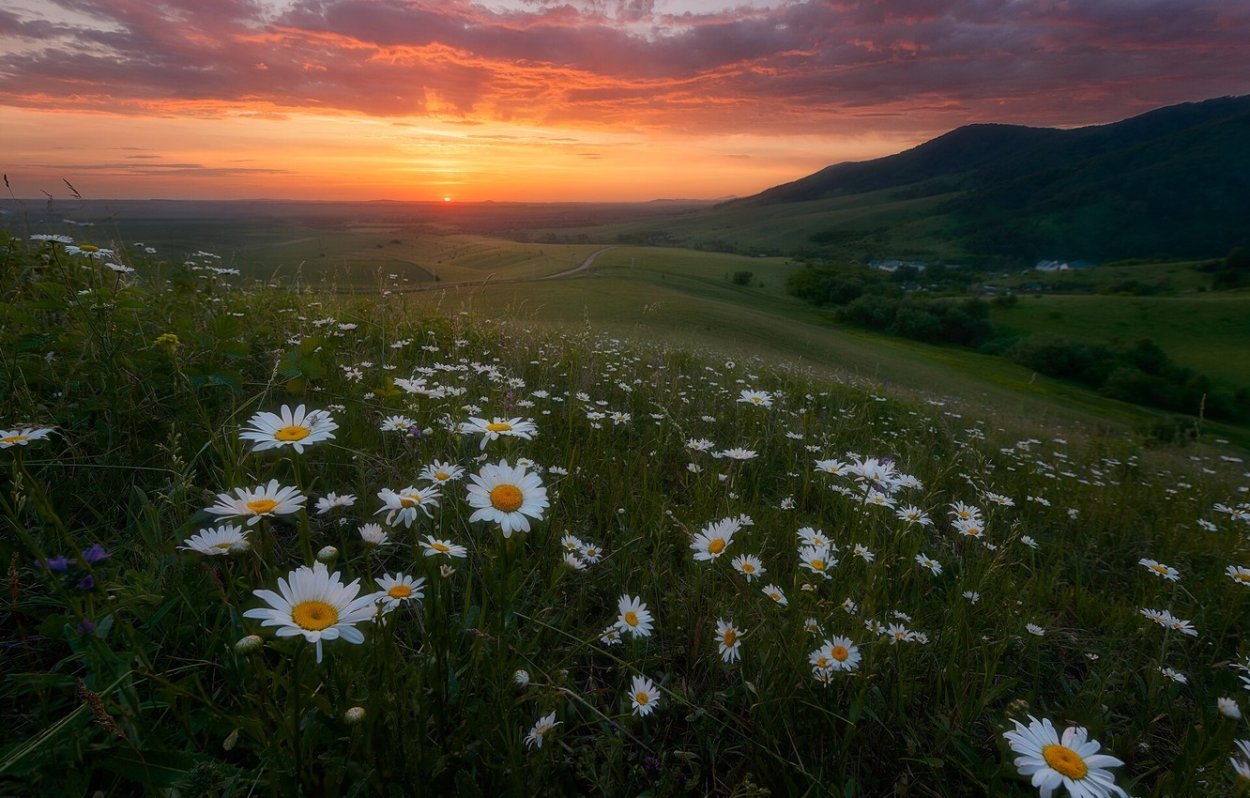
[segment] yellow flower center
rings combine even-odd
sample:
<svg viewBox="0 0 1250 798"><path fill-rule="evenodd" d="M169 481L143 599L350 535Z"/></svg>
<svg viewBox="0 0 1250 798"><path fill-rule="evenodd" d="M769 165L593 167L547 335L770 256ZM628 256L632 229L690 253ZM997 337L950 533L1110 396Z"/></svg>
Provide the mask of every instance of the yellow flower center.
<svg viewBox="0 0 1250 798"><path fill-rule="evenodd" d="M500 484L490 491L490 503L497 509L503 512L515 512L522 506L523 496L519 488L510 484Z"/></svg>
<svg viewBox="0 0 1250 798"><path fill-rule="evenodd" d="M743 573L750 574L755 572L756 570L755 566L749 563L744 563L740 569Z"/></svg>
<svg viewBox="0 0 1250 798"><path fill-rule="evenodd" d="M412 588L404 584L397 584L388 589L387 594L391 597L397 599L404 599L410 597L413 592Z"/></svg>
<svg viewBox="0 0 1250 798"><path fill-rule="evenodd" d="M247 502L246 507L256 515L261 515L266 514L274 510L278 506L278 502L274 500L265 498L267 499L259 499Z"/></svg>
<svg viewBox="0 0 1250 798"><path fill-rule="evenodd" d="M816 660L816 667L823 669L827 669L830 667L829 658L822 656Z"/></svg>
<svg viewBox="0 0 1250 798"><path fill-rule="evenodd" d="M221 542L212 545L212 548L219 549L230 549L234 544L228 541Z"/></svg>
<svg viewBox="0 0 1250 798"><path fill-rule="evenodd" d="M1167 567L1161 564L1157 564L1149 567L1150 569L1162 575L1167 575L1168 571Z"/></svg>
<svg viewBox="0 0 1250 798"><path fill-rule="evenodd" d="M649 703L650 697L648 693L643 691L640 691L635 694L635 701L640 705L646 705Z"/></svg>
<svg viewBox="0 0 1250 798"><path fill-rule="evenodd" d="M726 548L726 543L724 539L720 538L716 538L709 542L707 549L711 554L719 554Z"/></svg>
<svg viewBox="0 0 1250 798"><path fill-rule="evenodd" d="M450 547L443 543L439 542L434 542L430 544L430 548L442 553L446 553L450 551Z"/></svg>
<svg viewBox="0 0 1250 798"><path fill-rule="evenodd" d="M624 613L623 619L629 626L634 627L638 626L639 622L637 614L631 610Z"/></svg>
<svg viewBox="0 0 1250 798"><path fill-rule="evenodd" d="M93 253L99 251L99 247L94 245L87 244L79 245L79 250L83 252Z"/></svg>
<svg viewBox="0 0 1250 798"><path fill-rule="evenodd" d="M810 564L814 571L821 571L825 570L826 566L826 562L822 559L813 559Z"/></svg>
<svg viewBox="0 0 1250 798"><path fill-rule="evenodd" d="M737 639L737 633L732 629L724 631L723 638L723 643L726 647L730 647L734 646Z"/></svg>
<svg viewBox="0 0 1250 798"><path fill-rule="evenodd" d="M290 442L302 440L311 434L311 430L305 426L297 425L292 425L277 430L274 434L276 440L284 442Z"/></svg>
<svg viewBox="0 0 1250 798"><path fill-rule="evenodd" d="M761 397L753 397L752 396L751 401L757 405L762 404L763 400Z"/></svg>
<svg viewBox="0 0 1250 798"><path fill-rule="evenodd" d="M775 601L781 601L781 594L774 592L768 594L771 599Z"/></svg>
<svg viewBox="0 0 1250 798"><path fill-rule="evenodd" d="M0 439L0 443L5 443L9 444L18 443L28 440L30 436L19 434L8 436Z"/></svg>
<svg viewBox="0 0 1250 798"><path fill-rule="evenodd" d="M294 622L304 629L312 631L319 631L334 625L338 620L338 611L331 605L325 602L316 600L300 602L292 608L291 614Z"/></svg>
<svg viewBox="0 0 1250 798"><path fill-rule="evenodd" d="M1069 778L1076 780L1081 780L1085 778L1088 772L1088 767L1084 761L1074 750L1061 745L1053 744L1043 747L1042 754L1045 761L1052 769Z"/></svg>
<svg viewBox="0 0 1250 798"><path fill-rule="evenodd" d="M840 662L846 661L849 656L849 652L848 649L839 645L832 648L831 652L831 656L836 660Z"/></svg>
<svg viewBox="0 0 1250 798"><path fill-rule="evenodd" d="M1250 571L1244 570L1242 571L1238 571L1234 573L1233 578L1237 581L1250 583Z"/></svg>
<svg viewBox="0 0 1250 798"><path fill-rule="evenodd" d="M419 493L401 495L400 502L401 507L408 508L416 507L420 505L422 499Z"/></svg>
<svg viewBox="0 0 1250 798"><path fill-rule="evenodd" d="M501 432L510 431L513 429L512 425L505 422L494 422L486 425L485 429L491 432Z"/></svg>
<svg viewBox="0 0 1250 798"><path fill-rule="evenodd" d="M434 476L437 481L445 481L451 478L447 472L439 471Z"/></svg>

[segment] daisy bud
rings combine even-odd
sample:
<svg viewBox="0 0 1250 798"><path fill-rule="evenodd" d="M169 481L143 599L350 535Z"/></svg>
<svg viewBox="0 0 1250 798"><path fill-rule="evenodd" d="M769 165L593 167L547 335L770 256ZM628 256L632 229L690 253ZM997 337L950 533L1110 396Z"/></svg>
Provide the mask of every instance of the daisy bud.
<svg viewBox="0 0 1250 798"><path fill-rule="evenodd" d="M455 569L453 566L444 564L445 565L440 566L440 573L443 578L448 578L455 573Z"/></svg>
<svg viewBox="0 0 1250 798"><path fill-rule="evenodd" d="M356 725L364 719L366 712L364 708L359 706L349 708L344 714L342 718L347 725Z"/></svg>
<svg viewBox="0 0 1250 798"><path fill-rule="evenodd" d="M317 560L323 563L330 563L337 557L339 553L337 548L332 546L326 546L319 551L316 556Z"/></svg>
<svg viewBox="0 0 1250 798"><path fill-rule="evenodd" d="M253 653L260 650L264 645L264 641L259 635L248 635L239 640L235 645L235 650L237 654L245 655Z"/></svg>
<svg viewBox="0 0 1250 798"><path fill-rule="evenodd" d="M526 687L530 681L530 675L525 669L517 669L514 675L514 680L517 686L522 687Z"/></svg>
<svg viewBox="0 0 1250 798"><path fill-rule="evenodd" d="M1217 699L1217 708L1221 715L1232 720L1238 720L1243 716L1237 703L1233 698L1225 697L1221 697Z"/></svg>

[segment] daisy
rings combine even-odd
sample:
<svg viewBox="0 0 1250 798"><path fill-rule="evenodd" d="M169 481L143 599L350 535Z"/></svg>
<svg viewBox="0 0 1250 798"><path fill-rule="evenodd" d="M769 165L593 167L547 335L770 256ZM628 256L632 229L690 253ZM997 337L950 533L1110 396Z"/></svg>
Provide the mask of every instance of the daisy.
<svg viewBox="0 0 1250 798"><path fill-rule="evenodd" d="M932 526L932 522L929 516L919 508L913 505L910 505L897 509L896 514L898 519L911 524L926 526Z"/></svg>
<svg viewBox="0 0 1250 798"><path fill-rule="evenodd" d="M581 571L586 569L587 563L576 554L567 551L563 556L563 563L574 571Z"/></svg>
<svg viewBox="0 0 1250 798"><path fill-rule="evenodd" d="M1146 568L1147 570L1164 579L1175 582L1179 580L1179 572L1174 568L1150 559L1144 559L1139 560L1139 564Z"/></svg>
<svg viewBox="0 0 1250 798"><path fill-rule="evenodd" d="M426 580L423 576L415 578L401 573L392 576L387 574L377 579L377 583L380 589L374 596L381 605L382 614L386 614L397 608L401 603L411 600L419 601L424 598L423 590Z"/></svg>
<svg viewBox="0 0 1250 798"><path fill-rule="evenodd" d="M632 680L630 695L633 714L645 716L654 710L660 699L660 694L654 683L648 677L636 676Z"/></svg>
<svg viewBox="0 0 1250 798"><path fill-rule="evenodd" d="M388 545L390 541L388 535L379 524L367 523L359 527L359 533L362 540L366 545L378 547L382 547Z"/></svg>
<svg viewBox="0 0 1250 798"><path fill-rule="evenodd" d="M482 439L480 448L484 450L489 442L496 440L503 436L518 437L529 441L537 432L537 427L533 421L520 418L503 419L496 416L489 422L482 418L471 417L469 421L459 425L459 433L464 434L482 434Z"/></svg>
<svg viewBox="0 0 1250 798"><path fill-rule="evenodd" d="M268 484L249 489L241 488L234 488L236 496L232 497L227 493L218 494L216 504L205 509L209 513L225 517L247 518L247 525L252 526L258 524L262 517L288 515L298 512L306 501L306 497L294 486L280 487L277 479L272 479Z"/></svg>
<svg viewBox="0 0 1250 798"><path fill-rule="evenodd" d="M534 725L524 740L525 744L532 748L541 748L543 744L544 735L552 730L557 725L561 724L555 720L555 712L553 711L547 715L539 718Z"/></svg>
<svg viewBox="0 0 1250 798"><path fill-rule="evenodd" d="M815 461L815 469L835 475L841 475L847 473L850 467L846 462L836 459L820 460Z"/></svg>
<svg viewBox="0 0 1250 798"><path fill-rule="evenodd" d="M15 446L25 446L31 441L44 439L54 430L50 428L28 428L9 430L0 429L0 449L6 449Z"/></svg>
<svg viewBox="0 0 1250 798"><path fill-rule="evenodd" d="M757 578L767 571L756 555L740 555L732 560L733 567L746 578L748 582Z"/></svg>
<svg viewBox="0 0 1250 798"><path fill-rule="evenodd" d="M596 564L603 558L603 549L592 543L583 543L579 550L579 556L589 564Z"/></svg>
<svg viewBox="0 0 1250 798"><path fill-rule="evenodd" d="M797 530L797 534L801 542L801 546L806 546L820 548L824 548L836 551L836 548L828 537L820 530L815 529L811 527L802 527Z"/></svg>
<svg viewBox="0 0 1250 798"><path fill-rule="evenodd" d="M561 539L561 545L568 553L580 553L586 544L577 537L571 534L564 534Z"/></svg>
<svg viewBox="0 0 1250 798"><path fill-rule="evenodd" d="M861 544L856 544L853 549L854 556L859 556L865 563L872 563L875 559L875 554L865 546Z"/></svg>
<svg viewBox="0 0 1250 798"><path fill-rule="evenodd" d="M757 458L759 454L755 451L736 447L713 453L713 457L718 459L723 458L727 458L735 460L749 460Z"/></svg>
<svg viewBox="0 0 1250 798"><path fill-rule="evenodd" d="M1025 625L1026 631L1033 635L1040 637L1045 636L1045 629L1037 624L1029 623Z"/></svg>
<svg viewBox="0 0 1250 798"><path fill-rule="evenodd" d="M448 540L443 540L427 537L422 543L424 550L424 556L429 557L440 555L444 555L450 558L463 558L467 557L467 549L463 546L455 544Z"/></svg>
<svg viewBox="0 0 1250 798"><path fill-rule="evenodd" d="M1235 699L1228 697L1218 697L1216 703L1217 709L1222 716L1234 720L1240 720L1242 716L1241 710Z"/></svg>
<svg viewBox="0 0 1250 798"><path fill-rule="evenodd" d="M1224 573L1236 582L1246 587L1250 587L1250 567L1229 565Z"/></svg>
<svg viewBox="0 0 1250 798"><path fill-rule="evenodd" d="M837 636L825 640L822 646L809 655L809 662L815 670L830 672L837 671L853 671L858 668L861 658L859 650L849 638Z"/></svg>
<svg viewBox="0 0 1250 798"><path fill-rule="evenodd" d="M325 410L306 411L302 403L293 411L286 405L281 406L280 414L268 412L257 413L248 422L251 426L240 433L241 439L256 442L252 451L257 452L289 445L302 455L305 446L335 438L333 431L339 427Z"/></svg>
<svg viewBox="0 0 1250 798"><path fill-rule="evenodd" d="M979 519L959 519L955 521L955 528L956 532L964 536L976 538L981 538L984 534L984 527Z"/></svg>
<svg viewBox="0 0 1250 798"><path fill-rule="evenodd" d="M514 531L529 532L530 526L529 519L542 520L545 509L549 506L546 490L539 475L527 471L524 466L510 467L507 460L502 460L497 464L485 464L479 473L469 477L473 484L467 485L468 501L475 510L469 518L470 522L485 520L499 523L504 537L509 538Z"/></svg>
<svg viewBox="0 0 1250 798"><path fill-rule="evenodd" d="M742 632L733 626L732 622L718 619L717 624L717 632L719 652L724 662L728 663L740 659L740 650Z"/></svg>
<svg viewBox="0 0 1250 798"><path fill-rule="evenodd" d="M1049 719L1040 721L1030 715L1028 727L1013 719L1016 729L1003 733L1013 751L1021 755L1013 761L1020 774L1031 778L1032 785L1038 788L1041 798L1048 798L1062 785L1073 798L1107 798L1112 795L1128 797L1126 792L1114 784L1114 776L1107 769L1124 765L1119 759L1098 752L1101 746L1095 741L1088 740L1088 731L1082 727L1068 727L1061 738Z"/></svg>
<svg viewBox="0 0 1250 798"><path fill-rule="evenodd" d="M440 495L438 488L432 486L418 490L414 485L397 491L385 488L377 492L377 496L384 504L375 514L386 513L385 522L392 527L398 524L410 527L417 517L418 511L423 512L427 518L433 518L429 508L438 506Z"/></svg>
<svg viewBox="0 0 1250 798"><path fill-rule="evenodd" d="M185 545L178 549L194 551L207 556L215 556L239 553L247 550L250 546L246 533L241 526L226 524L214 528L204 529L184 541Z"/></svg>
<svg viewBox="0 0 1250 798"><path fill-rule="evenodd" d="M923 554L917 554L915 559L916 563L923 567L929 569L934 575L940 575L942 571L940 563Z"/></svg>
<svg viewBox="0 0 1250 798"><path fill-rule="evenodd" d="M427 480L432 483L439 484L458 480L463 476L465 469L457 465L436 460L423 468L417 479Z"/></svg>
<svg viewBox="0 0 1250 798"><path fill-rule="evenodd" d="M975 520L979 521L981 517L981 510L975 506L969 505L959 501L955 501L951 506L950 514L954 516L956 520Z"/></svg>
<svg viewBox="0 0 1250 798"><path fill-rule="evenodd" d="M1239 777L1245 780L1250 780L1250 740L1235 740L1234 743L1237 749L1237 753L1230 757L1230 763Z"/></svg>
<svg viewBox="0 0 1250 798"><path fill-rule="evenodd" d="M379 426L380 431L387 432L405 432L417 426L417 422L409 417L401 415L393 415L385 418Z"/></svg>
<svg viewBox="0 0 1250 798"><path fill-rule="evenodd" d="M734 534L741 529L741 523L739 519L733 518L726 518L710 524L694 537L690 547L695 553L693 558L697 561L706 561L713 560L722 555L727 547L731 542Z"/></svg>
<svg viewBox="0 0 1250 798"><path fill-rule="evenodd" d="M770 408L772 405L773 396L770 392L747 390L743 389L737 402L751 404L758 407Z"/></svg>
<svg viewBox="0 0 1250 798"><path fill-rule="evenodd" d="M618 618L616 625L622 633L629 633L635 637L646 637L652 634L652 616L639 597L631 597L626 594L621 596L618 601Z"/></svg>
<svg viewBox="0 0 1250 798"><path fill-rule="evenodd" d="M277 637L302 636L316 647L316 662L322 661L322 641L341 638L349 643L358 644L365 638L355 624L374 619L377 611L376 594L360 595L359 579L344 586L337 571L331 574L323 563L317 562L312 568L302 566L278 581L279 592L261 589L252 592L270 606L266 608L254 608L243 613L244 617L262 620L262 626L277 626Z"/></svg>
<svg viewBox="0 0 1250 798"><path fill-rule="evenodd" d="M356 501L356 497L350 494L340 495L332 492L316 501L315 508L319 515L325 514L331 510L340 507L349 507L354 505Z"/></svg>
<svg viewBox="0 0 1250 798"><path fill-rule="evenodd" d="M837 559L830 559L828 549L812 546L802 547L799 553L800 566L826 579L831 579L828 570L837 565Z"/></svg>
<svg viewBox="0 0 1250 798"><path fill-rule="evenodd" d="M777 604L784 606L788 606L788 600L780 587L771 584L762 588L762 592Z"/></svg>

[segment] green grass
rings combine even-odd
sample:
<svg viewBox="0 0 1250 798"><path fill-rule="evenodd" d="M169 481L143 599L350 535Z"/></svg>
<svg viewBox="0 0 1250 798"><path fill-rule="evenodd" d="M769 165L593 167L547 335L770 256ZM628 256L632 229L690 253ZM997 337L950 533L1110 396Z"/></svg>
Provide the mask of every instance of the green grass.
<svg viewBox="0 0 1250 798"><path fill-rule="evenodd" d="M1055 333L1081 340L1130 342L1144 338L1151 338L1177 363L1235 386L1250 388L1250 369L1246 365L1246 355L1250 350L1250 294L1222 292L1172 297L1137 297L1090 295L1060 295L1022 296L1016 306L994 309L992 319L995 324L1012 333Z"/></svg>
<svg viewBox="0 0 1250 798"><path fill-rule="evenodd" d="M975 408L1018 430L1060 423L1092 433L1148 428L1167 416L1153 410L1103 397L1083 387L1048 378L1005 360L954 347L931 345L874 334L834 324L829 316L784 292L785 278L799 266L784 259L748 257L663 248L616 247L600 256L590 274L560 281L438 290L410 297L415 307L473 311L491 316L575 328L585 325L632 338L665 341L703 351L720 358L752 357L768 363L788 362L826 377L860 379L914 396L939 396L957 406ZM1238 426L1207 423L1206 432L1250 446L1250 431ZM754 276L750 287L735 286L728 278L737 271L751 271Z"/></svg>
<svg viewBox="0 0 1250 798"><path fill-rule="evenodd" d="M1250 591L1223 572L1250 559L1244 522L1215 507L1244 501L1244 463L1205 452L1143 451L1123 435L1100 437L1053 422L1034 440L1000 427L993 410L906 401L760 361L692 355L690 344L743 335L774 358L787 347L851 354L857 347L814 325L803 340L771 274L762 289L734 287L720 275L743 260L614 249L601 277L366 298L277 290L172 264L147 263L127 277L89 260L10 241L1 249L0 438L17 445L21 429L50 428L49 436L0 450L0 556L8 564L0 704L7 726L0 752L0 791L35 794L394 795L412 790L461 795L687 794L842 794L1034 795L1001 734L1028 714L1082 727L1122 761L1115 780L1134 795L1231 795L1237 787L1227 758L1246 726L1217 714L1216 697L1246 698L1231 663L1250 663L1242 634ZM423 591L378 622L356 621L362 640L325 640L322 663L302 636L280 637L244 613L266 606L260 595L318 556L367 593L388 573L424 577ZM465 478L435 487L419 473L437 460L485 477L488 464L522 459L540 476L547 506L531 510L528 530L505 537L494 520L474 520ZM250 549L212 557L179 548L191 534L224 521L205 511L223 494L273 481L309 496L304 509L249 525ZM330 413L334 439L258 452L240 436L256 413L299 402ZM879 479L898 503L917 505L934 526L910 525L868 500L870 483L816 464L884 457L911 481ZM366 547L358 528L385 520L377 492L416 485L428 514L389 528L390 546ZM613 646L601 639L623 596L639 596L653 615L654 633ZM798 529L817 526L839 547L830 580L801 565ZM826 640L845 636L863 658L855 670L815 676L808 659ZM531 419L538 434L487 441L458 429L472 417ZM694 560L693 534L749 516L717 560ZM646 718L632 712L628 690L636 675L655 680L660 702ZM577 571L565 564L566 534L601 547L604 558ZM1196 639L1149 622L1139 609L1164 607L1197 627ZM965 535L949 519L955 500L982 507L985 528ZM723 661L716 630L721 619L741 630L740 661ZM647 345L611 339L641 318L658 320ZM466 547L464 559L424 556L426 535ZM750 552L768 571L751 583L729 561ZM1166 582L1137 563L1146 556L1179 569L1180 583ZM549 712L558 722L537 749L523 738ZM311 505L333 491L356 501L320 514ZM384 418L403 414L419 432L380 430ZM880 631L893 623L924 638L904 643ZM635 304L667 284L652 300L676 304L665 314ZM586 331L546 328L526 319L555 317ZM425 378L427 393L407 393L399 378ZM739 400L746 389L769 392L763 407ZM786 592L785 607L763 595L768 583ZM921 566L918 554L940 562L941 574Z"/></svg>
<svg viewBox="0 0 1250 798"><path fill-rule="evenodd" d="M583 234L600 241L635 241L644 236L666 235L672 243L688 246L731 247L746 254L812 252L834 259L861 258L873 252L878 256L956 260L967 255L947 235L947 219L938 211L953 195L943 195L918 198L898 198L894 191L880 191L850 197L756 206L719 206L662 220L651 220L590 228L547 231L561 240ZM812 237L829 233L841 234L837 243L819 244Z"/></svg>

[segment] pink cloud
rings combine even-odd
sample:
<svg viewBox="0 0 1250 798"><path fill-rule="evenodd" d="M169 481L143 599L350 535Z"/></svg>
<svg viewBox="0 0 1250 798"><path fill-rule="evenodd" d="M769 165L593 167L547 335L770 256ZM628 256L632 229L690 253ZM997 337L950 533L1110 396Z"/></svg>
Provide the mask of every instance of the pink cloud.
<svg viewBox="0 0 1250 798"><path fill-rule="evenodd" d="M29 107L97 110L124 113L211 113L214 108L253 106L266 113L302 108L383 116L440 115L609 126L740 131L822 129L850 124L943 128L974 120L1075 124L1117 118L1154 105L1250 91L1249 6L1213 0L1080 0L1057 2L799 2L773 7L659 15L651 2L626 0L614 3L530 2L494 12L474 3L389 0L302 0L275 19L250 0L56 0L70 16L51 14L38 20L0 11L0 39L22 45L0 53L0 102Z"/></svg>

